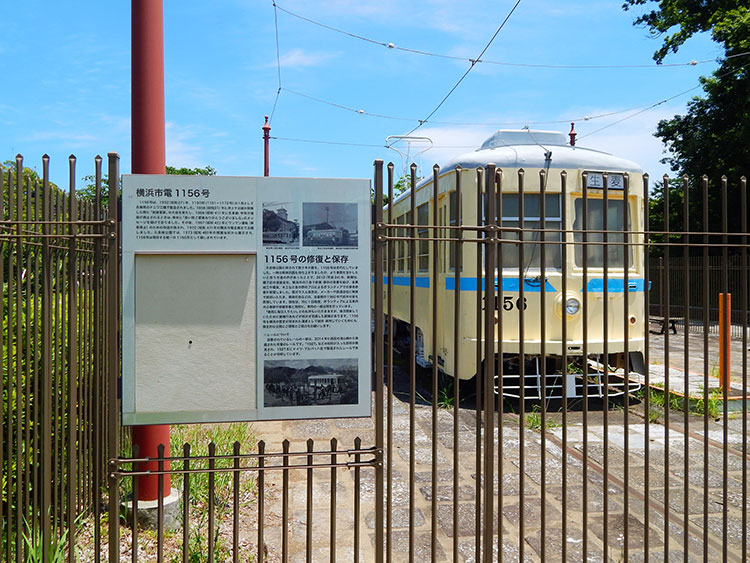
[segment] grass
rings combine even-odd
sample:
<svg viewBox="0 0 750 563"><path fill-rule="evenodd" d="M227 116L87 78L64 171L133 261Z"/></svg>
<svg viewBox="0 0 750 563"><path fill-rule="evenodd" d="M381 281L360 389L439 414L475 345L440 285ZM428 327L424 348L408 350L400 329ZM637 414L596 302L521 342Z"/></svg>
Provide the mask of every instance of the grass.
<svg viewBox="0 0 750 563"><path fill-rule="evenodd" d="M439 374L438 379L438 385L436 405L440 408L450 410L455 406L455 389L456 381L453 377L442 374ZM416 395L419 399L428 404L432 402L429 399L417 391ZM466 397L462 397L464 400Z"/></svg>
<svg viewBox="0 0 750 563"><path fill-rule="evenodd" d="M64 563L66 559L68 530L66 527L60 536L53 535L48 546L48 559L44 562L43 555L43 544L40 530L32 530L28 522L24 518L25 530L23 533L23 540L27 551L26 558L26 563Z"/></svg>
<svg viewBox="0 0 750 563"><path fill-rule="evenodd" d="M454 389L455 381L451 378L438 388L438 395L437 404L439 408L452 409L455 405L455 387Z"/></svg>
<svg viewBox="0 0 750 563"><path fill-rule="evenodd" d="M181 425L172 427L171 441L172 455L182 455L185 444L190 444L190 456L209 455L209 444L215 445L215 455L232 455L236 444L240 445L246 453L255 449L256 441L251 424L243 423L225 424ZM208 560L208 538L203 532L207 525L208 513L208 505L210 498L209 473L201 473L190 474L189 494L191 530L188 547L188 560L192 563L202 563ZM222 521L232 512L233 475L230 471L214 473L214 504L216 512L216 528L214 532L214 561L225 561L230 555L225 538L220 535ZM256 480L245 473L240 476L240 499L254 498L256 490ZM218 460L214 463L216 468L224 468L233 467L233 459ZM173 476L173 486L182 488L183 476ZM208 461L191 463L191 468L198 466L208 468ZM180 502L185 503L184 497Z"/></svg>
<svg viewBox="0 0 750 563"><path fill-rule="evenodd" d="M251 425L246 423L234 423L230 424L196 425L177 425L172 427L171 436L171 456L183 455L184 445L191 444L190 456L209 455L209 444L215 444L215 455L232 455L235 442L239 443L246 453L253 450L256 444ZM208 506L209 473L191 473L189 491L191 504L195 506ZM215 501L217 510L225 509L230 500L233 476L231 472L216 472L215 477ZM241 495L254 492L255 480L241 479ZM234 462L230 459L216 461L215 468L230 468ZM182 475L173 475L172 480L172 488L182 488ZM208 461L191 463L191 469L198 467L208 469Z"/></svg>
<svg viewBox="0 0 750 563"><path fill-rule="evenodd" d="M717 389L712 389L707 397L702 385L700 389L700 394L696 397L687 398L672 391L666 392L662 383L653 383L650 388L644 387L634 394L641 400L648 394L649 405L648 422L655 422L664 413L667 402L670 410L684 412L686 408L698 415L703 415L707 410L710 418L719 418L721 411L722 391Z"/></svg>
<svg viewBox="0 0 750 563"><path fill-rule="evenodd" d="M188 562L201 563L208 561L208 507L211 492L209 486L208 460L193 459L198 456L208 456L210 443L215 446L215 456L232 456L236 442L240 444L242 453L256 452L257 441L251 424L245 423L228 424L172 425L170 436L171 457L180 457L184 455L183 445L190 444L190 469L195 472L190 474L188 497L190 534L188 540ZM213 498L215 519L213 561L226 561L232 559L229 535L223 529L231 525L234 477L231 471L214 472ZM249 506L257 499L257 484L253 472L240 472L239 487L240 510ZM164 531L164 561L182 561L182 529L175 531ZM143 561L156 560L157 530L139 529L139 552ZM82 533L77 535L76 542L85 561L93 555L93 519L89 516L83 524ZM121 517L120 536L121 558L129 557L131 531L125 524L125 519ZM255 547L248 545L240 546L239 561L256 561L255 555L251 551ZM120 480L121 499L132 491L132 478L125 477ZM109 526L109 514L101 515L100 532L105 545ZM218 469L233 467L234 461L231 457L216 459L214 467ZM183 475L171 474L171 487L183 492ZM129 441L125 439L123 457L130 457ZM183 461L172 461L172 470L183 469ZM182 514L185 500L182 496L178 511ZM247 461L243 460L241 465L246 466Z"/></svg>
<svg viewBox="0 0 750 563"><path fill-rule="evenodd" d="M61 532L59 536L52 529L52 535L47 546L48 555L46 562L43 557L43 549L44 545L41 531L38 527L35 531L24 517L24 529L22 536L25 547L26 555L25 563L63 563L67 560L68 548L68 535L69 531L67 527L61 525ZM83 518L83 515L79 515L76 519L73 526L74 532L80 529ZM77 562L78 558L74 554L74 558ZM3 529L5 524L3 521ZM73 546L70 547L75 550Z"/></svg>
<svg viewBox="0 0 750 563"><path fill-rule="evenodd" d="M180 425L172 427L171 440L172 456L183 455L185 444L190 444L190 456L209 455L209 447L213 444L217 456L232 455L236 444L240 444L245 453L253 450L257 444L250 423L233 423L231 424L197 425ZM208 539L205 532L210 495L209 472L199 472L190 474L189 495L191 526L188 559L191 563L202 563L208 560ZM221 523L232 511L233 483L233 472L215 472L214 477L214 499L216 528L214 532L214 560L219 561L227 560L230 554L225 538L220 535ZM240 498L245 500L253 498L256 491L256 480L243 472L240 479ZM233 466L233 460L229 458L215 460L215 468L229 468ZM172 487L183 489L183 477L179 475L172 476ZM208 461L191 461L191 469L199 467L208 469ZM181 504L186 501L183 497Z"/></svg>
<svg viewBox="0 0 750 563"><path fill-rule="evenodd" d="M721 402L723 398L721 389L711 389L709 393L706 393L704 388L701 385L700 393L695 403L695 411L699 414L703 414L708 413L709 417L714 418L718 418L721 414Z"/></svg>
<svg viewBox="0 0 750 563"><path fill-rule="evenodd" d="M582 374L585 372L584 371L580 365L576 362L570 362L572 363L568 363L567 369L567 373L570 374Z"/></svg>
<svg viewBox="0 0 750 563"><path fill-rule="evenodd" d="M547 416L544 418L544 425L542 423L542 415L540 405L534 405L531 412L527 413L525 416L526 427L536 431L541 431L544 426L545 432L563 425L556 420Z"/></svg>

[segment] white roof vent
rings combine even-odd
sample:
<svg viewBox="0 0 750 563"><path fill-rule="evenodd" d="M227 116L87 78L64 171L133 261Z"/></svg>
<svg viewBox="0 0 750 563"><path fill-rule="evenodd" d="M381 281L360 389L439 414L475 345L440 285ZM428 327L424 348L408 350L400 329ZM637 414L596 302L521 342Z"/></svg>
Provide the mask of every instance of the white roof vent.
<svg viewBox="0 0 750 563"><path fill-rule="evenodd" d="M481 146L479 150L497 148L507 146L530 145L541 145L545 146L550 145L568 145L568 140L564 133L556 131L539 131L525 129L523 130L499 130L486 140Z"/></svg>

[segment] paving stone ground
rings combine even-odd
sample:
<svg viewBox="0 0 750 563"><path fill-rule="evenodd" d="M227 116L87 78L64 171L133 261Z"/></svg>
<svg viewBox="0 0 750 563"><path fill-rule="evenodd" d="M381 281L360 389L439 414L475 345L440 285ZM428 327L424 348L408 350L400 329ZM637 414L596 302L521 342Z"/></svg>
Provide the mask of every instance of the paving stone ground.
<svg viewBox="0 0 750 563"><path fill-rule="evenodd" d="M743 419L735 413L724 428L722 419L708 421L708 463L704 463L704 417L690 416L686 437L682 413L673 413L667 430L664 419L648 425L635 406L630 412L608 411L606 427L603 412L588 412L585 430L582 412L569 412L567 426L554 426L545 434L521 426L518 414L503 414L500 433L494 428L493 528L495 556L500 547L505 561L520 561L561 560L565 544L567 561L663 561L666 547L670 561L703 561L704 544L708 546L708 561L722 560L721 547L726 540L729 561L742 560L743 512L747 514L749 501L742 491L743 480L747 481L747 461L742 460ZM386 454L385 473L391 479L384 498L391 530L389 547L395 561L405 561L411 548L417 561L453 561L471 562L476 560L477 493L482 494L483 480L476 464L477 425L473 406L437 411L436 442L433 438L433 407L420 400L412 411L397 395L392 397L390 460ZM330 561L330 544L335 543L337 561L354 561L355 542L359 542L360 561L374 561L375 543L375 494L374 469L359 470L360 488L355 490L355 469L337 470L335 522L335 536L331 530L331 469L316 469L313 473L311 534L307 526L307 470L290 470L288 539L289 561L306 561L308 545L312 561ZM366 447L375 444L373 418L266 422L254 424L259 438L266 441L268 451L281 451L281 440L289 438L291 451L305 451L308 437L315 440L315 450L328 450L332 436L338 439L338 449L351 449L357 436ZM282 544L281 474L266 477L275 484L267 492L266 544L278 554ZM688 532L688 556L683 553L686 521ZM437 462L436 480L433 484L433 459ZM458 433L454 435L454 416L458 416ZM722 444L727 441L726 469ZM669 506L669 519L664 518L664 505ZM454 476L459 486L454 500ZM704 502L704 486L708 492L708 503ZM522 436L525 451L519 455ZM746 517L745 537L750 538ZM549 416L559 422L560 413ZM433 496L438 510L432 512ZM605 464L610 478L603 477ZM648 534L648 552L643 549ZM458 465L453 463L457 447ZM354 459L341 453L341 459Z"/></svg>

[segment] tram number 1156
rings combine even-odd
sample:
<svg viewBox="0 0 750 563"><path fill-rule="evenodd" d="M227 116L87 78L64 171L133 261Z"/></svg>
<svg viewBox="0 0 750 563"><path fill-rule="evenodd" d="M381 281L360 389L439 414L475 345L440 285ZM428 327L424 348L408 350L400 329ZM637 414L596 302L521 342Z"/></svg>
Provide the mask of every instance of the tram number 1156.
<svg viewBox="0 0 750 563"><path fill-rule="evenodd" d="M510 311L514 309L521 309L526 310L528 307L527 299L519 297L514 300L512 296L503 296L502 309L505 311ZM499 310L499 300L498 296L495 296L495 310ZM482 299L486 301L486 296ZM483 311L485 308L483 305Z"/></svg>

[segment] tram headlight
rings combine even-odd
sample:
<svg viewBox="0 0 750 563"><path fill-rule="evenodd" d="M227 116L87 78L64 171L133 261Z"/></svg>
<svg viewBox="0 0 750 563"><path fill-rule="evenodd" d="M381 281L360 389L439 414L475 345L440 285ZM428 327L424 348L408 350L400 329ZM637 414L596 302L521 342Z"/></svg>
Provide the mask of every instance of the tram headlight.
<svg viewBox="0 0 750 563"><path fill-rule="evenodd" d="M573 290L564 294L561 293L557 295L554 304L554 311L556 316L561 319L566 318L570 320L574 320L580 315L582 307L580 299Z"/></svg>
<svg viewBox="0 0 750 563"><path fill-rule="evenodd" d="M580 310L581 306L580 302L577 298L573 297L568 297L565 301L565 312L570 316L574 316L578 314Z"/></svg>

